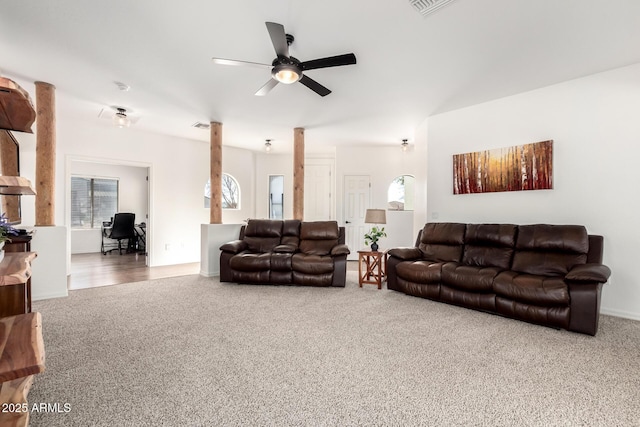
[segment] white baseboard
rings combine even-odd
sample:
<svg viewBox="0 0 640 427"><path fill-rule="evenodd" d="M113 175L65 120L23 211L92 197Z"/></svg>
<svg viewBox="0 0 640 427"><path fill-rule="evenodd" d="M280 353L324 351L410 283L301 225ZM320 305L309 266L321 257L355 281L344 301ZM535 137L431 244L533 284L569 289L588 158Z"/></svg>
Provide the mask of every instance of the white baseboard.
<svg viewBox="0 0 640 427"><path fill-rule="evenodd" d="M206 277L216 277L220 276L220 272L214 272L216 271L211 272L203 270L200 270L200 275Z"/></svg>
<svg viewBox="0 0 640 427"><path fill-rule="evenodd" d="M49 299L66 297L68 296L68 292L53 292L55 293L40 294L36 296L33 296L32 301L36 301L45 300Z"/></svg>
<svg viewBox="0 0 640 427"><path fill-rule="evenodd" d="M605 308L601 308L600 313L606 315L608 315L616 317L624 318L632 320L636 320L640 321L640 313L634 313L621 310L609 309Z"/></svg>

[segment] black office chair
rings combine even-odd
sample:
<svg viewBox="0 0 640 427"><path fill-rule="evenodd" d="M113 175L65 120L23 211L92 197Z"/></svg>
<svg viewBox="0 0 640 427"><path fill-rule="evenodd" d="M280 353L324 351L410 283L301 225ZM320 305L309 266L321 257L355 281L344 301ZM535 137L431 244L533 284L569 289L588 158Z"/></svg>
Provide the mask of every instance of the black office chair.
<svg viewBox="0 0 640 427"><path fill-rule="evenodd" d="M122 255L122 240L136 239L135 226L135 213L116 213L110 228L103 229L103 234L102 253L105 255L114 250L118 250L120 255ZM110 239L117 240L117 247L107 251L104 247L104 239L105 237ZM125 246L125 251L129 245Z"/></svg>

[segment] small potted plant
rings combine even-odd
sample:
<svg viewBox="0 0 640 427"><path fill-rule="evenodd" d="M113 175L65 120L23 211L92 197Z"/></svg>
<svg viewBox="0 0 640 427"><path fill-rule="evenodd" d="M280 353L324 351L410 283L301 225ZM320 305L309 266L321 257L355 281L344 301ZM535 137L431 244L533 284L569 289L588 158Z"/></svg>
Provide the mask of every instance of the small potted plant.
<svg viewBox="0 0 640 427"><path fill-rule="evenodd" d="M0 251L6 242L11 240L11 236L17 236L19 233L9 222L4 212L0 217Z"/></svg>
<svg viewBox="0 0 640 427"><path fill-rule="evenodd" d="M4 257L4 246L6 241L11 242L11 236L18 235L17 230L12 226L8 222L6 217L4 213L0 217L0 262Z"/></svg>
<svg viewBox="0 0 640 427"><path fill-rule="evenodd" d="M364 235L365 239L365 244L370 245L372 251L377 252L379 247L377 243L381 237L387 237L384 227L373 226L369 232Z"/></svg>

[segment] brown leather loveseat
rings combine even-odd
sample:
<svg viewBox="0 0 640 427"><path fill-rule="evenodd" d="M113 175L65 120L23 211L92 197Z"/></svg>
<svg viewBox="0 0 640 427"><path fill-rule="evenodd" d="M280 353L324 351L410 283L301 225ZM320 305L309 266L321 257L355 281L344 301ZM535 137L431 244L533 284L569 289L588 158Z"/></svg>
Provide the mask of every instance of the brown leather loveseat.
<svg viewBox="0 0 640 427"><path fill-rule="evenodd" d="M298 220L280 220L252 219L241 229L239 239L225 244L221 246L220 267L220 282L231 282L255 284L298 285L344 287L346 279L346 257L350 252L345 243L344 227L338 227L337 221L302 222Z"/></svg>
<svg viewBox="0 0 640 427"><path fill-rule="evenodd" d="M408 294L476 309L530 322L592 335L597 332L602 284L607 281L611 273L609 268L602 264L603 236L589 235L584 227L576 225L546 225L427 223L418 235L416 247L390 249L387 266L388 288Z"/></svg>

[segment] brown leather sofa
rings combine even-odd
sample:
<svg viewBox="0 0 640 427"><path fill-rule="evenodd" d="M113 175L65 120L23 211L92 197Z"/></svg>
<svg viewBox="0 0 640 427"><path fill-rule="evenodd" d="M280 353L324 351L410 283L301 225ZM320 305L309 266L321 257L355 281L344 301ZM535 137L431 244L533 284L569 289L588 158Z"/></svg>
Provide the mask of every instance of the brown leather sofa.
<svg viewBox="0 0 640 427"><path fill-rule="evenodd" d="M387 265L387 288L412 295L480 310L534 323L592 335L597 333L602 283L607 281L611 273L609 268L602 264L603 248L603 236L589 235L584 227L576 225L539 225L427 223L418 235L415 247L390 249Z"/></svg>
<svg viewBox="0 0 640 427"><path fill-rule="evenodd" d="M239 239L225 244L221 246L220 267L220 282L231 282L255 284L297 285L345 287L346 278L346 257L350 252L345 243L345 227L338 227L337 221L302 222L298 220L278 220L252 219L241 229Z"/></svg>

